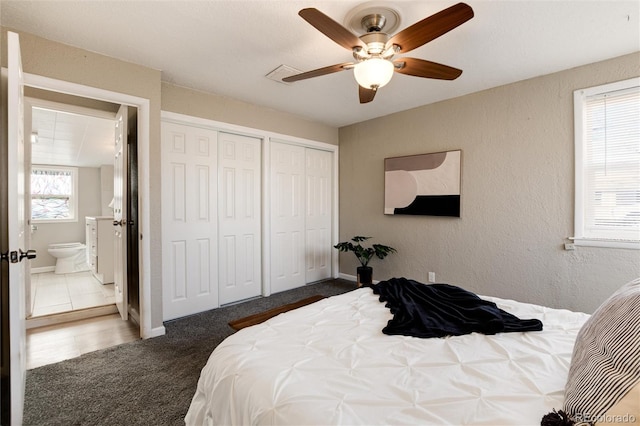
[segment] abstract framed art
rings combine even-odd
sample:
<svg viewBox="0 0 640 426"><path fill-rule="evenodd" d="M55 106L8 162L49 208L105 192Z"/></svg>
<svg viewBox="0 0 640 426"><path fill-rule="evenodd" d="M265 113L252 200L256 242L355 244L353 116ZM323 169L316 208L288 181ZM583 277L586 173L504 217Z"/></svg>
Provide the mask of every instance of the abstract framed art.
<svg viewBox="0 0 640 426"><path fill-rule="evenodd" d="M460 217L461 173L461 149L450 151L388 158L384 159L385 179L385 200L384 213L392 215L423 215Z"/></svg>

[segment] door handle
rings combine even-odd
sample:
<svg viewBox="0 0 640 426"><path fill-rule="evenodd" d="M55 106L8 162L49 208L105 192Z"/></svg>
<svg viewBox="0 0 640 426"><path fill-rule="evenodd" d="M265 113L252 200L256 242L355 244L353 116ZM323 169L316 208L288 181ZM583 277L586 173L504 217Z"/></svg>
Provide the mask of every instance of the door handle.
<svg viewBox="0 0 640 426"><path fill-rule="evenodd" d="M113 226L123 226L126 222L127 221L123 219L119 221L115 220L113 222Z"/></svg>
<svg viewBox="0 0 640 426"><path fill-rule="evenodd" d="M36 257L36 250L30 249L25 252L23 252L20 248L19 253L20 251L19 260L17 261L21 261L25 258L30 259L35 259Z"/></svg>
<svg viewBox="0 0 640 426"><path fill-rule="evenodd" d="M17 263L18 261L18 253L15 251L9 251L11 252L1 253L0 255L0 259L11 263Z"/></svg>
<svg viewBox="0 0 640 426"><path fill-rule="evenodd" d="M5 260L11 263L16 263L21 262L24 258L31 259L36 258L36 250L28 250L25 252L19 249L19 255L17 251L12 251L5 253L0 254L1 260Z"/></svg>

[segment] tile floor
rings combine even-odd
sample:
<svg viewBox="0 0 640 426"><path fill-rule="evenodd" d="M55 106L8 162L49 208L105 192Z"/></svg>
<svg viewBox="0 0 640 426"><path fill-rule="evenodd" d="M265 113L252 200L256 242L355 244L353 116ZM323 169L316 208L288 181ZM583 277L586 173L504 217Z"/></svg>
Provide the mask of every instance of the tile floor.
<svg viewBox="0 0 640 426"><path fill-rule="evenodd" d="M51 272L31 274L32 283L33 307L32 317L35 317L106 305L115 304L114 284L103 285L94 277L90 271L67 274L55 274Z"/></svg>

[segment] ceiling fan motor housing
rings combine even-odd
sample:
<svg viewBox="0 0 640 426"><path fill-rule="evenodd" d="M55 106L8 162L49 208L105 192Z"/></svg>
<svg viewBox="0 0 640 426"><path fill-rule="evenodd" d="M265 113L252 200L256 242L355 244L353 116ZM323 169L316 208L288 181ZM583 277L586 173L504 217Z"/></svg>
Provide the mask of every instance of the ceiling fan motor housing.
<svg viewBox="0 0 640 426"><path fill-rule="evenodd" d="M385 25L387 20L385 16L381 14L376 13L374 14L370 14L363 17L361 21L362 28L368 33L371 32L381 32Z"/></svg>
<svg viewBox="0 0 640 426"><path fill-rule="evenodd" d="M362 49L358 48L354 49L354 56L358 59L365 59L370 57L381 56L385 49L386 44L389 38L389 37L386 33L378 32L371 32L360 36L361 41L367 45L366 52Z"/></svg>

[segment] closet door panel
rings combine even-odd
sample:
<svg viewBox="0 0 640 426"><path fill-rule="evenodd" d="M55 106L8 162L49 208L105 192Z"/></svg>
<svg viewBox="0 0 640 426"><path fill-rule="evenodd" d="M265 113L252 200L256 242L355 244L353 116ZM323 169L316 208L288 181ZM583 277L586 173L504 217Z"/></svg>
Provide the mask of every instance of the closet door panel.
<svg viewBox="0 0 640 426"><path fill-rule="evenodd" d="M162 122L162 168L164 172L162 181L163 283L163 319L168 320L219 307L217 273L218 256L217 249L217 203L215 191L217 187L217 132L178 124Z"/></svg>
<svg viewBox="0 0 640 426"><path fill-rule="evenodd" d="M305 279L307 283L329 278L331 277L331 250L332 214L332 152L306 148L305 153L306 165L305 170L306 186L305 230L306 242Z"/></svg>
<svg viewBox="0 0 640 426"><path fill-rule="evenodd" d="M221 268L219 272L219 296L220 304L230 303L260 295L262 286L261 271L261 139L226 133L218 133L219 157L218 165L222 171L219 188L219 233L220 239L219 256Z"/></svg>
<svg viewBox="0 0 640 426"><path fill-rule="evenodd" d="M271 289L274 293L302 286L305 282L304 216L305 198L304 184L305 168L305 148L278 142L272 142L271 147L271 248L270 252L271 260Z"/></svg>

